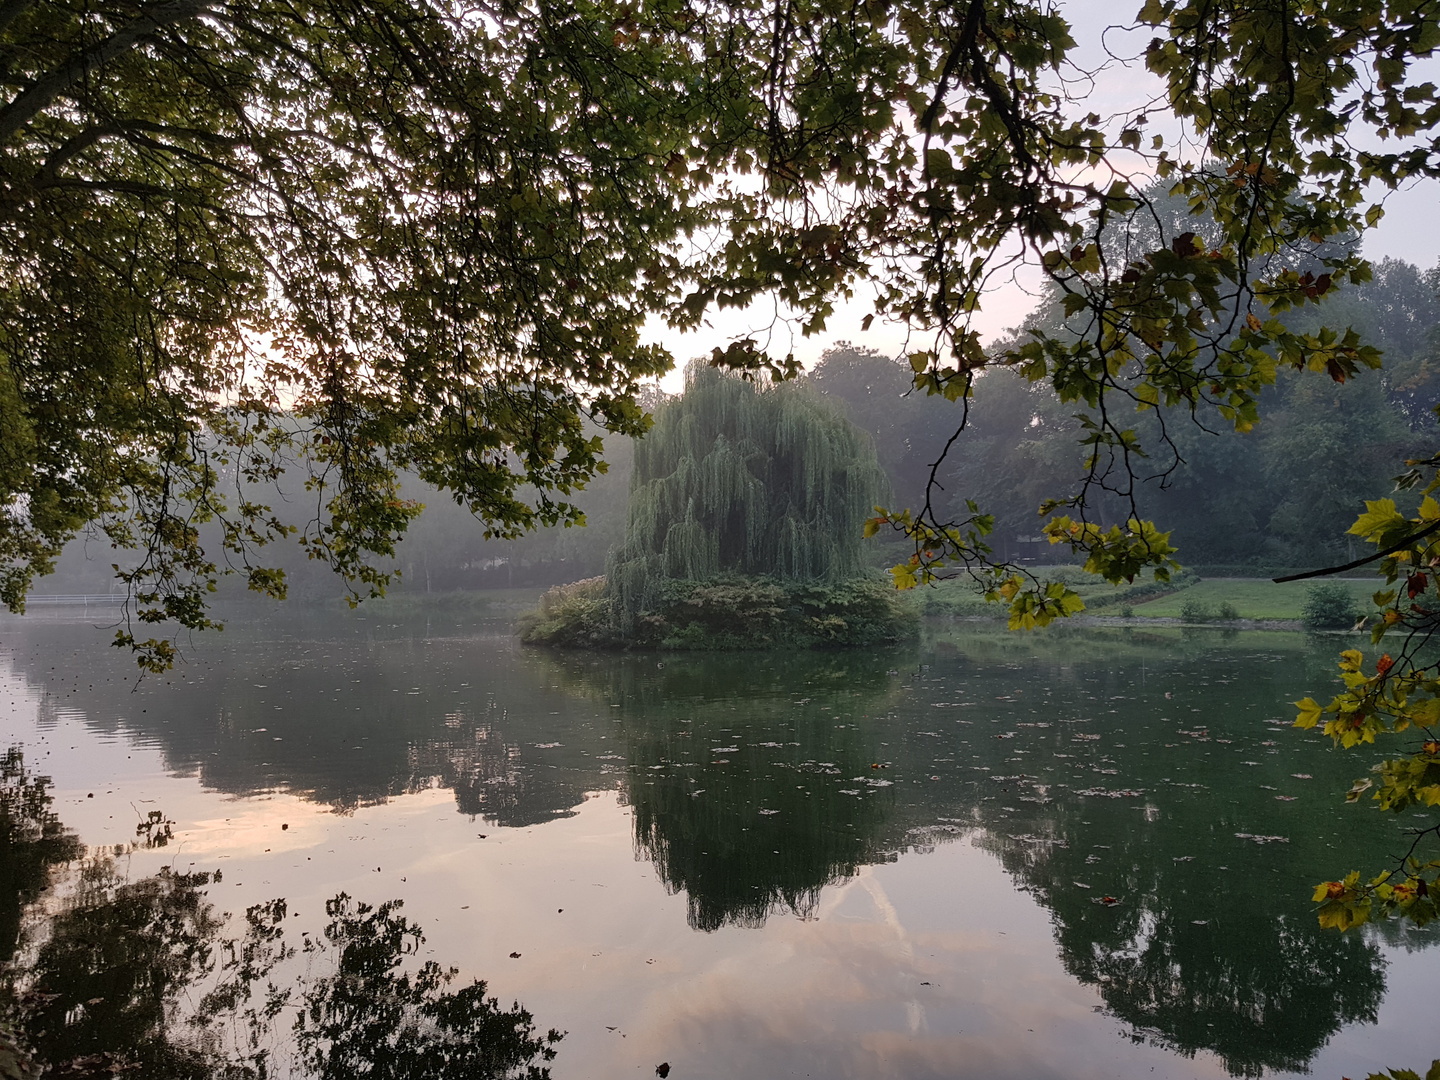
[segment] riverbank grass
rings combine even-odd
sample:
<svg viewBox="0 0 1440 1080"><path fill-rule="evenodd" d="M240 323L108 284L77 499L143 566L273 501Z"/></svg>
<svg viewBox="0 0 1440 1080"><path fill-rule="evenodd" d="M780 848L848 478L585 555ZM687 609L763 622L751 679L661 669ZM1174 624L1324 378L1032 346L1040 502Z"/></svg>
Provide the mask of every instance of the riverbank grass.
<svg viewBox="0 0 1440 1080"><path fill-rule="evenodd" d="M1296 621L1301 619L1311 581L1276 583L1267 579L1227 578L1196 581L1179 591L1150 601L1133 603L1132 608L1135 617L1191 618L1196 611L1208 612L1211 619L1226 618L1271 621ZM1379 586L1379 578L1330 580L1350 590L1362 611L1370 606L1370 598Z"/></svg>

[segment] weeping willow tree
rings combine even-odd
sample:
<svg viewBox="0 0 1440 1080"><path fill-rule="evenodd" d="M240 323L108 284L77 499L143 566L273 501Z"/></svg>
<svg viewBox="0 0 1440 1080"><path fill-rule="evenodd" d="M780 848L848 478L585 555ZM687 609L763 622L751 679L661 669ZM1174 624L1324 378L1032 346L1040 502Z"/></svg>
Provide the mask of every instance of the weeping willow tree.
<svg viewBox="0 0 1440 1080"><path fill-rule="evenodd" d="M862 573L862 524L887 493L885 477L869 438L805 385L792 384L763 387L700 365L690 366L685 394L658 409L653 430L637 445L625 541L611 555L607 575L609 593L623 626L657 605L666 581L708 581L726 574L804 582L841 583Z"/></svg>
<svg viewBox="0 0 1440 1080"><path fill-rule="evenodd" d="M915 616L883 575L866 575L862 548L864 522L887 496L887 483L870 438L807 385L790 383L763 387L694 363L687 372L686 393L658 408L653 428L636 444L625 538L608 556L606 576L552 589L521 626L521 638L531 644L690 649L871 645L913 633Z"/></svg>

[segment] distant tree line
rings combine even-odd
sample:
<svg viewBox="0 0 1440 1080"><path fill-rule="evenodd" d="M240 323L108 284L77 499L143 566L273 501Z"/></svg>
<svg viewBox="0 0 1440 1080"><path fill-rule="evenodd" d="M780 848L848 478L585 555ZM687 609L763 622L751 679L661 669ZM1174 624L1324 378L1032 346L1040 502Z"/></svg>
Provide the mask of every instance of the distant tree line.
<svg viewBox="0 0 1440 1080"><path fill-rule="evenodd" d="M1184 564L1256 569L1311 566L1361 552L1347 530L1364 501L1387 494L1406 457L1423 456L1440 389L1440 264L1427 271L1399 259L1377 261L1373 281L1346 289L1331 303L1330 322L1351 327L1384 350L1384 368L1340 382L1282 369L1274 386L1261 395L1260 422L1250 434L1223 438L1175 409L1164 417L1181 457L1151 460L1153 478L1142 487L1142 509L1171 534ZM1077 407L1060 403L1049 383L1032 384L1002 367L979 376L965 428L936 472L935 500L955 502L969 498L997 517L993 543L1001 558L1068 561L1070 554L1039 540L1038 506L1043 498L1077 487L1084 473ZM586 529L548 529L514 541L486 542L467 513L431 500L399 550L406 589L441 589L507 585L546 585L603 573L606 551L623 537L632 443L612 438L606 442L611 471L574 499L586 511ZM843 404L851 420L872 438L897 506L920 506L932 468L959 421L955 404L914 390L910 365L862 346L840 343L803 378L822 394ZM1045 297L1026 325L1064 321L1054 297ZM1294 330L1308 332L1319 318L1312 308L1287 314ZM1152 411L1133 418L1143 436L1159 422ZM898 560L875 542L870 556L877 566Z"/></svg>
<svg viewBox="0 0 1440 1080"><path fill-rule="evenodd" d="M1185 565L1264 569L1310 566L1360 553L1346 530L1364 499L1383 496L1406 458L1424 455L1431 410L1440 398L1440 264L1428 271L1398 259L1378 261L1372 281L1345 289L1330 304L1330 322L1353 327L1384 350L1384 368L1360 373L1343 384L1284 369L1261 399L1261 422L1248 434L1224 439L1175 409L1163 416L1180 458L1155 457L1141 508L1168 530ZM1069 554L1039 539L1037 509L1042 498L1076 489L1084 473L1077 406L1061 404L1048 382L1032 383L999 367L979 376L965 427L935 473L937 509L951 513L968 497L997 518L993 544L1002 559L1067 562ZM609 435L603 452L610 469L571 497L585 515L585 528L542 528L517 539L485 539L483 525L466 509L412 477L402 477L402 493L427 505L398 548L396 562L405 592L548 586L604 573L607 553L623 540L634 453L633 439ZM802 378L844 410L870 436L898 507L923 504L932 466L955 431L960 414L952 402L914 390L910 365L862 346L841 342ZM105 592L111 585L108 544L92 540L87 565L80 542L73 545L45 592ZM292 593L302 598L334 597L337 588L327 567L296 554L285 563ZM1038 326L1054 331L1065 319L1055 296L1045 296L1015 338ZM867 559L879 567L899 560L899 546L878 539L867 546ZM1287 316L1297 331L1308 331L1319 315L1306 308ZM1154 412L1135 415L1134 424L1147 437L1159 420ZM303 516L303 492L297 490L286 516ZM1098 516L1125 511L1096 501ZM652 409L663 399L657 392L645 404Z"/></svg>
<svg viewBox="0 0 1440 1080"><path fill-rule="evenodd" d="M1141 510L1171 534L1188 566L1301 567L1360 553L1358 542L1345 534L1365 500L1388 494L1406 459L1426 456L1434 405L1440 400L1440 265L1426 272L1403 260L1383 259L1370 282L1344 290L1331 307L1331 325L1348 325L1384 350L1384 368L1349 377L1348 385L1281 368L1276 384L1260 396L1260 421L1250 433L1224 439L1180 409L1140 412L1130 420L1148 447L1161 447L1156 429L1163 422L1177 451L1147 459L1150 477L1140 488ZM997 520L992 542L1000 558L1050 560L1063 554L1038 538L1041 499L1077 490L1085 471L1080 435L1082 409L1060 403L1049 383L1031 383L1001 367L978 376L964 431L937 468L931 496L942 516L964 517L963 499L973 499ZM863 348L843 344L827 353L808 377L822 392L844 401L854 422L871 433L900 507L922 505L931 469L957 426L957 410L946 400L913 392L910 367ZM1056 297L1046 297L1015 337L1040 324L1053 333L1065 321ZM1093 515L1106 524L1122 520L1127 508L1095 498ZM1286 315L1296 333L1319 327L1313 312L1301 311Z"/></svg>

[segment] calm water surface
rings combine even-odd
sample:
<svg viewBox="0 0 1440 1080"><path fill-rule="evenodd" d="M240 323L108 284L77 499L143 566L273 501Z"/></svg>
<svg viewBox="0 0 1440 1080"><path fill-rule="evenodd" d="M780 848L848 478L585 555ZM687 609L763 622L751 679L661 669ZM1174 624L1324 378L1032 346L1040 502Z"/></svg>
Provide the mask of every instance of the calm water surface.
<svg viewBox="0 0 1440 1080"><path fill-rule="evenodd" d="M436 959L565 1034L551 1067L555 1078L644 1077L667 1061L673 1077L1198 1077L1300 1073L1331 1077L1429 1061L1437 1052L1431 1010L1440 981L1436 934L1388 927L1340 936L1317 929L1307 894L1317 877L1373 865L1399 843L1396 820L1342 804L1339 795L1367 763L1289 727L1295 697L1328 692L1336 644L1283 635L1085 630L1024 639L983 628L938 630L916 647L877 653L618 657L542 653L518 647L503 622L394 616L374 607L355 616L288 611L286 619L240 622L191 644L179 671L137 685L129 659L106 647L110 631L64 616L0 622L0 735L53 783L56 814L92 852L122 844L116 871L135 881L161 869L222 872L205 889L218 914L284 896L291 936L321 932L327 900L342 891L372 904L398 897L427 938L413 961ZM174 824L167 847L133 850L137 826L155 809Z"/></svg>

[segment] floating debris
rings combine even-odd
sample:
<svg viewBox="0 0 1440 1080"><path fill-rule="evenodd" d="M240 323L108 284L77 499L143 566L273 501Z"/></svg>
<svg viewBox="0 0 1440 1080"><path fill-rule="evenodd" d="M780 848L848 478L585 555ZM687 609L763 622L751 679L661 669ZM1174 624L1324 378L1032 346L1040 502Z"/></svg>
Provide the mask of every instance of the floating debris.
<svg viewBox="0 0 1440 1080"><path fill-rule="evenodd" d="M1277 843L1289 843L1289 837L1274 835L1263 835L1238 832L1233 835L1237 838L1251 841L1257 844Z"/></svg>
<svg viewBox="0 0 1440 1080"><path fill-rule="evenodd" d="M1095 787L1077 791L1076 794L1082 796L1090 796L1112 798L1130 798L1143 796L1145 793L1144 789L1110 789Z"/></svg>

